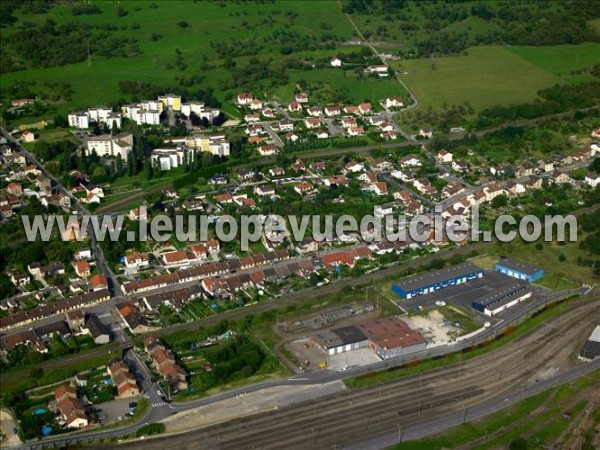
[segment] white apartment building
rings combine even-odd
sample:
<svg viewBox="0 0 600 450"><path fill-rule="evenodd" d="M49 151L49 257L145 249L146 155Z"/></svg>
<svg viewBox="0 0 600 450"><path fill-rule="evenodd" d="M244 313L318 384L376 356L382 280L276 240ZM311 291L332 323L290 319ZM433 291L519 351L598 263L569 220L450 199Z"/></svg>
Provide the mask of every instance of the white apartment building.
<svg viewBox="0 0 600 450"><path fill-rule="evenodd" d="M94 151L100 156L112 156L116 157L120 155L124 162L127 158L127 156L133 147L133 135L129 133L123 133L115 136L104 135L91 138L87 142L87 149L88 153Z"/></svg>

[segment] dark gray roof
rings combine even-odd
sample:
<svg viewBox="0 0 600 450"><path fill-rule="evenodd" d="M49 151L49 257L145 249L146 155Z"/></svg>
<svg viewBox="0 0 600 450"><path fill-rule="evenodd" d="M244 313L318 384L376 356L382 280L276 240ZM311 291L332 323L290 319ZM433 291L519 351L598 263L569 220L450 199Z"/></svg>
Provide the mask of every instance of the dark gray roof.
<svg viewBox="0 0 600 450"><path fill-rule="evenodd" d="M42 337L50 335L56 333L60 333L61 336L68 336L71 334L70 330L65 321L57 321L59 322L54 322L43 325L37 326L34 330L37 336Z"/></svg>
<svg viewBox="0 0 600 450"><path fill-rule="evenodd" d="M600 356L600 342L588 340L584 345L580 352L579 356L586 359L593 359Z"/></svg>
<svg viewBox="0 0 600 450"><path fill-rule="evenodd" d="M491 307L492 309L496 309L532 291L525 286L513 285L499 291L494 292L491 294L480 298L472 303L485 307Z"/></svg>
<svg viewBox="0 0 600 450"><path fill-rule="evenodd" d="M512 259L513 258L502 257L498 263L500 265L527 275L532 276L534 275L542 269L536 267L532 265L519 261Z"/></svg>
<svg viewBox="0 0 600 450"><path fill-rule="evenodd" d="M408 278L395 284L407 292L408 292L429 286L454 278L466 276L475 272L483 271L482 269L470 263L463 263L447 269L440 270L417 275Z"/></svg>
<svg viewBox="0 0 600 450"><path fill-rule="evenodd" d="M94 339L100 336L105 335L110 335L109 332L105 326L96 315L91 314L86 317L86 327Z"/></svg>
<svg viewBox="0 0 600 450"><path fill-rule="evenodd" d="M354 326L348 326L340 328L330 330L339 338L341 343L344 345L365 341L368 339L364 334L358 327Z"/></svg>

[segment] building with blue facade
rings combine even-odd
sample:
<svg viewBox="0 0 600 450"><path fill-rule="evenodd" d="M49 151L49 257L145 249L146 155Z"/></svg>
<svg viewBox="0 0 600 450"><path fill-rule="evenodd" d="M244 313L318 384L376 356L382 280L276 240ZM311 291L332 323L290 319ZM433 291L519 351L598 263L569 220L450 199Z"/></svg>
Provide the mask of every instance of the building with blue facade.
<svg viewBox="0 0 600 450"><path fill-rule="evenodd" d="M495 270L512 277L532 283L540 279L544 274L544 270L533 266L529 264L514 260L510 258L502 257L499 262L495 266Z"/></svg>
<svg viewBox="0 0 600 450"><path fill-rule="evenodd" d="M465 283L483 277L484 273L482 269L470 263L463 263L450 268L417 275L406 279L400 282L392 284L392 291L406 300L419 295L428 294L447 287Z"/></svg>

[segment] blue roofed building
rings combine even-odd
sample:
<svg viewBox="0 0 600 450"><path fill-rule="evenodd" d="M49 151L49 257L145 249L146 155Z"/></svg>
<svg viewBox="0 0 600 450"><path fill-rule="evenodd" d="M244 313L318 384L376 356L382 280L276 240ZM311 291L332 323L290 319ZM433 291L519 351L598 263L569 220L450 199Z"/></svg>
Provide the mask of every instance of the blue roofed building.
<svg viewBox="0 0 600 450"><path fill-rule="evenodd" d="M512 277L532 283L540 279L544 274L544 270L522 262L506 257L502 257L499 262L495 266L495 270Z"/></svg>
<svg viewBox="0 0 600 450"><path fill-rule="evenodd" d="M392 284L392 291L406 300L419 295L431 293L441 289L471 281L483 277L483 269L470 263L463 263L446 269L430 272L413 276L397 283Z"/></svg>

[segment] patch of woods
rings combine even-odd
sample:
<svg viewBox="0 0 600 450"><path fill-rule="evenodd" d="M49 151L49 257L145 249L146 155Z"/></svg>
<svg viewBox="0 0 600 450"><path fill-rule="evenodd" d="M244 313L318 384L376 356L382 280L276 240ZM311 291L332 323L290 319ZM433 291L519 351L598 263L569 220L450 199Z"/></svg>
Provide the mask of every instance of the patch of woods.
<svg viewBox="0 0 600 450"><path fill-rule="evenodd" d="M59 66L85 61L89 56L116 57L133 57L141 54L137 39L129 34L122 32L127 30L127 25L77 23L73 22L58 24L50 18L41 24L25 21L16 26L12 33L0 33L0 49L3 56L0 61L0 72L5 73L34 68L43 68Z"/></svg>
<svg viewBox="0 0 600 450"><path fill-rule="evenodd" d="M344 3L344 13L371 16L381 21L375 21L364 34L369 40L382 41L398 38L394 31L400 31L414 46L405 56L416 57L427 57L433 54L454 54L459 53L472 46L481 45L525 45L540 46L566 44L576 44L588 41L600 41L600 36L588 25L587 20L600 18L600 3L581 0L567 1L558 3L528 1L506 2L420 2L411 2L404 0L350 0ZM471 26L478 22L483 22L485 26Z"/></svg>

